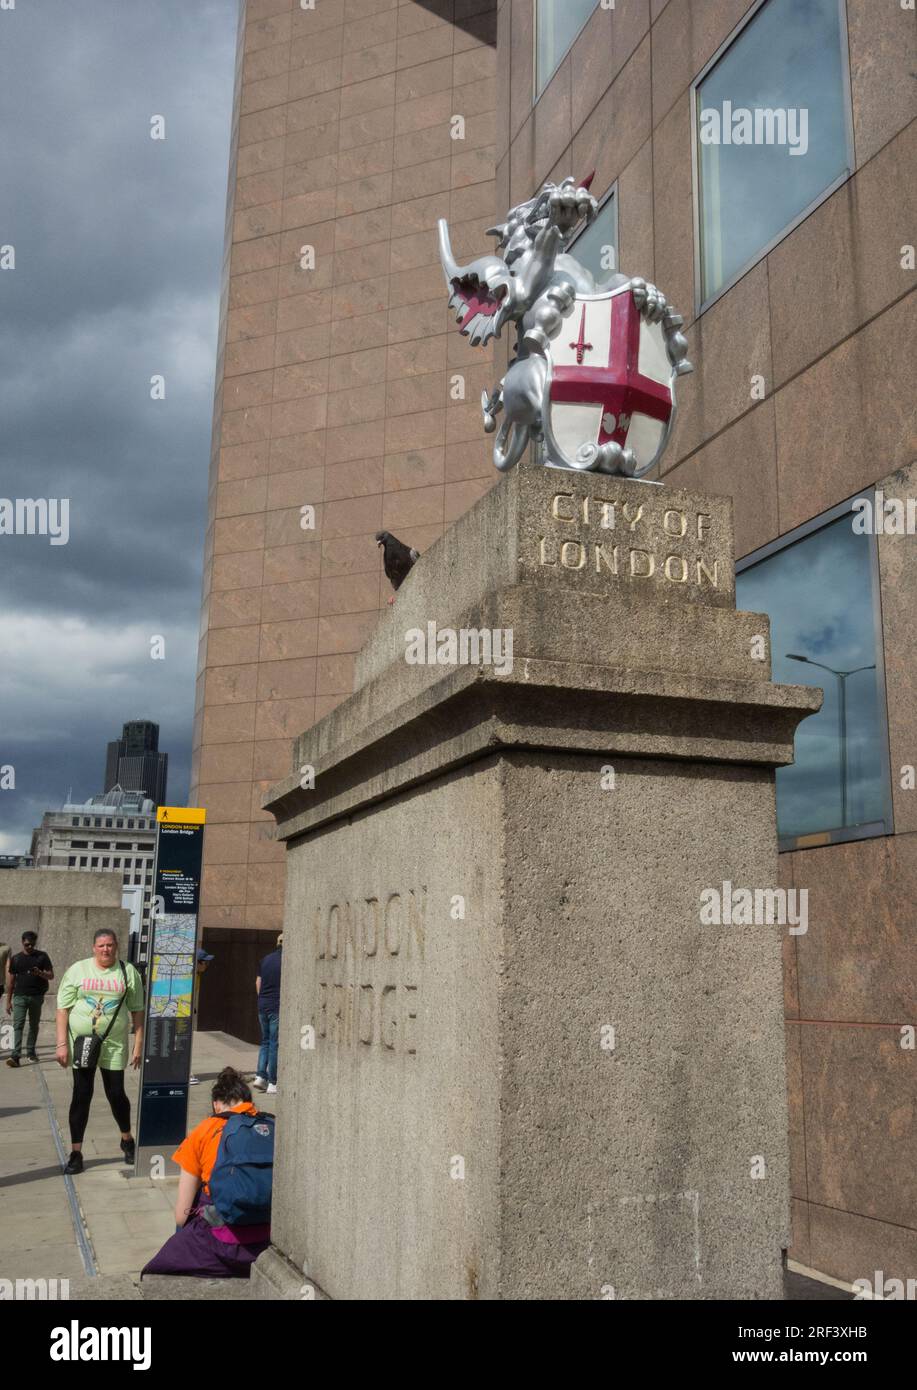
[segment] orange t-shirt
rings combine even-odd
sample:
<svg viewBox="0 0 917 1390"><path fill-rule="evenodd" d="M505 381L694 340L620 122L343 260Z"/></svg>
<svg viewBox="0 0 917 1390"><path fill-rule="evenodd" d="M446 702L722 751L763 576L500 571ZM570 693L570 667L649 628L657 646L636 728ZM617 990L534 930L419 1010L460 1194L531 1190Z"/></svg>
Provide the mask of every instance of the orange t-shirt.
<svg viewBox="0 0 917 1390"><path fill-rule="evenodd" d="M210 1116L199 1123L189 1134L171 1157L183 1170L199 1178L206 1188L216 1162L220 1139L224 1125L223 1119L216 1116ZM229 1107L233 1113L258 1114L256 1107L251 1103L240 1102Z"/></svg>

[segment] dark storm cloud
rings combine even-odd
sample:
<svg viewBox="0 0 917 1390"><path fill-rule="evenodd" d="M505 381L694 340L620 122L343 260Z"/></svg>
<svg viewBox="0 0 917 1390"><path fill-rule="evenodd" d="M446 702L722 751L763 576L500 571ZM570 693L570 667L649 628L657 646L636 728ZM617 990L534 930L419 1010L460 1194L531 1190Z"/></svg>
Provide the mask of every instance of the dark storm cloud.
<svg viewBox="0 0 917 1390"><path fill-rule="evenodd" d="M50 547L46 537L0 537L0 763L16 766L16 792L0 792L0 850L24 847L39 812L57 804L70 786L80 798L100 791L105 744L128 718L151 717L162 724L161 746L171 753L170 795L180 801L186 792L207 482L237 11L236 0L24 0L0 16L0 244L15 245L16 269L0 275L0 497L70 498L70 544ZM150 661L149 638L166 636L166 661ZM165 377L165 400L150 399L150 377ZM165 140L149 138L153 116L165 119Z"/></svg>

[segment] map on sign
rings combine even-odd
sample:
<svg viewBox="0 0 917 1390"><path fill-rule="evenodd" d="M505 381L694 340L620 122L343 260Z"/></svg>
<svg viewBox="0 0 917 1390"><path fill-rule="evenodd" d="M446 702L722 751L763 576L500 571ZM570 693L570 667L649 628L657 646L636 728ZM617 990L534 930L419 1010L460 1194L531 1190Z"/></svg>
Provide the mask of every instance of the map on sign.
<svg viewBox="0 0 917 1390"><path fill-rule="evenodd" d="M164 914L157 923L152 967L150 997L150 1018L178 1018L191 1016L193 995L196 915Z"/></svg>

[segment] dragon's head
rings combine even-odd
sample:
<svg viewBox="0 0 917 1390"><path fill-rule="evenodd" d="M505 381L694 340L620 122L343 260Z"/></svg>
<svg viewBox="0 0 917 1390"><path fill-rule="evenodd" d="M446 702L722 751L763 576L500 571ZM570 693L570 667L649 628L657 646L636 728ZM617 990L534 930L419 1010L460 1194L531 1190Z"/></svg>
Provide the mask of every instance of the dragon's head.
<svg viewBox="0 0 917 1390"><path fill-rule="evenodd" d="M504 223L495 225L487 230L487 235L495 236L504 260L509 267L531 248L539 232L549 225L558 226L566 243L585 216L590 222L595 215L595 204L591 197L585 198L594 177L594 172L579 184L570 176L559 185L548 181L535 197L510 209Z"/></svg>

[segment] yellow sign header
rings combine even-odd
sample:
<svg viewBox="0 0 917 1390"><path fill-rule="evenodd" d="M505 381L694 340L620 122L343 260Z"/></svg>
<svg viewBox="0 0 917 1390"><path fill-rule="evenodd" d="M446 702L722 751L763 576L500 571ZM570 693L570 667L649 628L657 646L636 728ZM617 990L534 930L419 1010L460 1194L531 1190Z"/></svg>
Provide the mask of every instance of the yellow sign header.
<svg viewBox="0 0 917 1390"><path fill-rule="evenodd" d="M170 807L160 806L157 810L157 821L162 823L175 824L204 824L206 820L206 812L204 808Z"/></svg>

